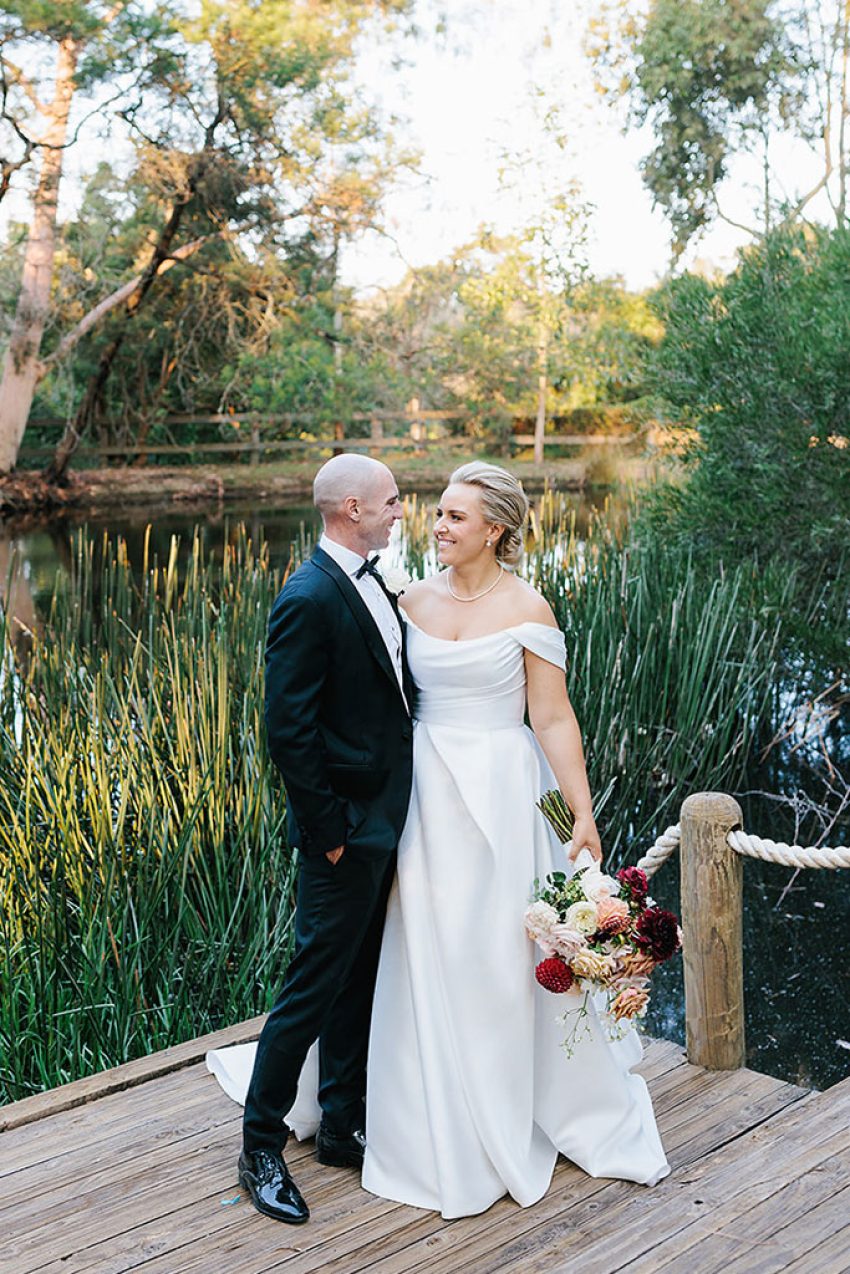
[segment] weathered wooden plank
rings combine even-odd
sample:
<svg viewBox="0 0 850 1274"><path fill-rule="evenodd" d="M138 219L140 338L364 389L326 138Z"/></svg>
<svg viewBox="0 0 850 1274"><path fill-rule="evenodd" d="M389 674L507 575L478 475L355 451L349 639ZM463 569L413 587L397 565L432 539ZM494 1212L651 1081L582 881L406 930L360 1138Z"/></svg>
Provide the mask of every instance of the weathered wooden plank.
<svg viewBox="0 0 850 1274"><path fill-rule="evenodd" d="M805 1090L747 1070L725 1072L726 1080L719 1085L710 1081L719 1072L703 1072L706 1081L703 1086L690 1080L687 1099L668 1103L659 1100L658 1108L664 1115L664 1125L668 1134L684 1122L688 1124L692 1136L699 1136L704 1127L713 1128L721 1124L728 1130L728 1139L734 1139L743 1130L757 1126L765 1117L764 1110L769 1114L808 1096Z"/></svg>
<svg viewBox="0 0 850 1274"><path fill-rule="evenodd" d="M718 1100L726 1092L747 1081L752 1072L743 1070L734 1074L727 1072L712 1072L684 1063L680 1068L663 1076L653 1087L653 1104L671 1113L678 1106L684 1109L686 1117L695 1095L703 1102L707 1103L712 1092L718 1094Z"/></svg>
<svg viewBox="0 0 850 1274"><path fill-rule="evenodd" d="M64 1271L90 1268L90 1249L111 1243L120 1255L126 1243L125 1234L132 1231L134 1243L150 1232L178 1247L184 1243L187 1219L191 1229L200 1221L202 1234L211 1226L230 1225L236 1204L223 1205L224 1200L242 1197L235 1174L240 1132L237 1123L194 1136L170 1154L166 1144L139 1163L133 1176L113 1182L108 1175L94 1188L82 1191L76 1201L76 1208L52 1210L48 1201L33 1224L20 1232L11 1216L12 1230L5 1245L5 1254L16 1261L20 1274L43 1269L53 1260L61 1260ZM310 1153L297 1167L299 1178L311 1182L314 1205L321 1216L330 1199L344 1200L354 1192L360 1194L356 1173L322 1170ZM256 1216L246 1203L242 1215ZM99 1256L92 1267L99 1268ZM282 1227L274 1227L279 1236Z"/></svg>
<svg viewBox="0 0 850 1274"><path fill-rule="evenodd" d="M496 443L502 440L462 436L413 439L407 434L380 438L367 437L272 439L256 438L241 440L198 439L184 443L137 442L133 444L83 445L77 453L77 462L149 456L241 455L249 453L260 456L266 453L297 452L309 453L341 447L350 450L421 450L433 445L442 450L464 450ZM545 436L544 446L593 447L624 445L635 441L640 435L553 435ZM50 458L55 452L54 447L26 446L20 450L19 461L23 463ZM534 437L523 435L509 435L505 440L509 445L522 447L530 445ZM267 424L271 427L274 422L260 422L261 426Z"/></svg>
<svg viewBox="0 0 850 1274"><path fill-rule="evenodd" d="M446 1224L437 1215L395 1205L389 1212L382 1212L358 1225L330 1229L324 1222L316 1232L321 1241L312 1241L303 1252L270 1250L268 1269L277 1269L283 1260L286 1269L324 1270L338 1264L340 1269L366 1268L378 1251L375 1246L385 1236L403 1235L410 1224L421 1224L423 1216L440 1228ZM663 1041L652 1041L647 1048L643 1067L663 1072L665 1068L682 1064L682 1050ZM259 1264L263 1258L248 1238L245 1269L253 1271L267 1268L265 1264ZM203 1269L210 1256L205 1250L188 1268ZM309 1198L308 1181L299 1175L298 1179ZM228 1272L232 1267L233 1252L228 1251ZM162 1273L168 1269L167 1257L163 1257ZM399 1220L405 1217L411 1218L405 1227ZM515 1206L505 1201L501 1206L511 1209ZM371 1198L361 1193L358 1198ZM596 1181L596 1187L603 1185Z"/></svg>
<svg viewBox="0 0 850 1274"><path fill-rule="evenodd" d="M729 1221L720 1213L715 1217L705 1219L705 1226L693 1225L654 1247L646 1259L626 1267L636 1274L641 1270L666 1271L672 1274L686 1261L689 1274L714 1274L721 1268L725 1274L773 1274L784 1269L794 1259L817 1247L820 1241L836 1230L850 1226L850 1142L847 1148L812 1171L787 1183L754 1207Z"/></svg>
<svg viewBox="0 0 850 1274"><path fill-rule="evenodd" d="M213 1110L198 1101L190 1109L178 1107L157 1112L145 1129L143 1137L133 1137L131 1127L116 1131L106 1142L94 1141L77 1153L44 1159L32 1167L25 1167L4 1178L0 1214L0 1228L25 1229L30 1218L39 1219L47 1210L54 1219L73 1218L82 1206L89 1206L87 1201L109 1185L119 1193L130 1188L148 1162L177 1162L194 1152L198 1145L210 1145L222 1139L232 1145L231 1159L235 1166L240 1139L240 1118L236 1108L225 1109L220 1105Z"/></svg>
<svg viewBox="0 0 850 1274"><path fill-rule="evenodd" d="M145 1091L140 1089L133 1093L114 1094L99 1102L99 1109L91 1108L82 1114L96 1122L95 1136L99 1142L93 1150L83 1152L81 1159L68 1174L71 1179L66 1185L62 1198L56 1197L56 1163L43 1165L54 1189L50 1227L66 1224L79 1211L96 1218L94 1232L100 1232L98 1262L103 1256L102 1243L118 1243L120 1261L121 1234L103 1237L103 1228L110 1223L110 1206L118 1202L117 1218L121 1225L126 1223L126 1206L128 1197L134 1199L143 1189L145 1175L152 1171L156 1178L148 1192L154 1202L157 1192L171 1204L174 1200L174 1190L166 1173L161 1172L160 1161L167 1161L168 1171L176 1167L178 1175L186 1171L186 1161L196 1152L198 1138L206 1139L208 1156L213 1147L209 1144L214 1125L221 1112L208 1112L205 1104L197 1101L202 1089L208 1085L217 1104L231 1120L233 1148L222 1170L233 1182L235 1153L238 1146L238 1109L223 1096L215 1085L204 1073L200 1065L191 1070L168 1076L149 1087L158 1090L155 1106L164 1111L165 1126L154 1126L151 1150L144 1154L145 1136L139 1141L139 1125ZM108 1140L112 1142L135 1124L137 1131L132 1157L126 1157L124 1169L115 1174L110 1169L107 1145L105 1156L103 1144L105 1106L118 1105L121 1118L119 1125L110 1127ZM181 1100L185 1102L195 1082L199 1090L194 1095L194 1116L201 1119L201 1129L194 1135L184 1126L176 1144L168 1145L167 1133L173 1126L173 1112ZM645 1063L663 1073L663 1067L681 1065L681 1050L663 1043L649 1045ZM311 1174L300 1162L303 1147L289 1155L306 1191L311 1185L312 1204L321 1203L321 1188L327 1171L319 1169L314 1185ZM355 1252L365 1239L359 1235L346 1239L342 1247ZM87 1267L75 1258L72 1264L67 1252L61 1267L66 1271ZM355 1179L348 1188L360 1201L370 1201L371 1197L360 1191ZM173 1235L173 1243L184 1246L183 1220ZM142 1223L142 1230L154 1224L160 1232L163 1223L155 1216ZM54 1124L79 1116L80 1112L58 1116ZM53 1234L49 1231L43 1238L49 1252ZM75 1242L87 1241L86 1232L78 1236L75 1231ZM134 1233L140 1238L138 1218L134 1218ZM75 1141L81 1137L81 1129L75 1128L72 1135ZM43 1246L35 1250L37 1259L42 1259L44 1250ZM146 1129L150 1124L151 1108L148 1102ZM84 1179L76 1175L85 1170L85 1164L90 1170ZM140 1108L131 1111L127 1109L128 1100ZM185 1209L187 1216L192 1217L193 1209L190 1203ZM323 1220L321 1227L323 1238L329 1240ZM314 1267L320 1268L325 1261L324 1253ZM423 1214L407 1209L409 1216L418 1217ZM251 1212L251 1219L265 1224ZM39 1202L35 1211L40 1215L42 1206ZM185 1107L180 1113L185 1123ZM31 1234L30 1243L37 1237ZM161 1233L157 1242L163 1242Z"/></svg>
<svg viewBox="0 0 850 1274"><path fill-rule="evenodd" d="M407 1208L402 1215L412 1219L383 1236L371 1233L368 1247L359 1253L350 1241L341 1240L329 1246L324 1244L303 1256L290 1258L284 1267L293 1274L303 1274L320 1270L329 1274L339 1274L349 1270L370 1269L377 1261L389 1258L398 1270L406 1270L411 1259L408 1253L418 1244L423 1251L422 1263L427 1265L430 1259L432 1242L443 1232L468 1234L473 1227L494 1225L502 1215L514 1218L522 1212L512 1200L506 1198L498 1202L482 1216L450 1222L444 1221L437 1213ZM681 1047L662 1041L649 1041L638 1071L663 1076L669 1071L678 1073L684 1062ZM556 1169L555 1180L570 1178L573 1189L587 1195L596 1194L605 1189L609 1183L591 1178L566 1161L561 1161ZM409 1268L419 1267L420 1261L418 1256Z"/></svg>
<svg viewBox="0 0 850 1274"><path fill-rule="evenodd" d="M581 1259L583 1274L607 1274L645 1256L667 1239L694 1226L702 1233L730 1221L778 1191L782 1186L841 1152L849 1134L841 1122L850 1116L850 1084L845 1094L819 1094L791 1106L752 1132L705 1157L686 1173L676 1174L647 1195L627 1197L606 1208L604 1234L600 1230L597 1217L581 1206L570 1210L569 1215L504 1249L501 1258L512 1258L503 1268L528 1274L551 1269L552 1252L557 1250L559 1260ZM430 1267L435 1271L445 1268L437 1262Z"/></svg>
<svg viewBox="0 0 850 1274"><path fill-rule="evenodd" d="M544 435L544 445L599 446L624 445L633 442L642 437L640 433L633 433L617 435L603 435L561 434L554 433ZM510 436L510 441L521 446L532 446L535 440L533 434L514 434Z"/></svg>
<svg viewBox="0 0 850 1274"><path fill-rule="evenodd" d="M331 1221L323 1220L320 1229L313 1219L296 1237L281 1244L279 1231L286 1228L254 1214L243 1219L244 1224L230 1232L226 1268L227 1274L261 1274L273 1270L295 1270L306 1259L311 1269L325 1269L322 1256L315 1257L311 1254L320 1233L322 1250L335 1247L345 1252L344 1267L350 1271L368 1268L375 1234L397 1231L403 1222L399 1219L413 1211L403 1206L376 1199ZM211 1269L217 1250L211 1243L206 1242L192 1250L190 1261L179 1265L181 1274L204 1274ZM144 1266L143 1274L174 1274L174 1260L165 1256Z"/></svg>
<svg viewBox="0 0 850 1274"><path fill-rule="evenodd" d="M732 1072L711 1072L685 1065L658 1078L651 1087L654 1110L663 1130L665 1145L672 1148L673 1163L677 1154L689 1162L702 1153L697 1143L706 1133L708 1137L706 1148L716 1148L719 1128L728 1140L794 1101L807 1095L806 1091L759 1073L743 1069Z"/></svg>
<svg viewBox="0 0 850 1274"><path fill-rule="evenodd" d="M693 1074L684 1074L682 1083L692 1092L692 1103L683 1119L681 1104L673 1102L670 1118L657 1106L660 1131L675 1175L650 1190L622 1182L602 1182L605 1196L585 1192L579 1183L587 1178L576 1169L566 1169L554 1182L547 1196L531 1210L516 1210L502 1221L493 1220L491 1212L472 1220L463 1236L452 1230L434 1233L430 1241L420 1242L419 1260L413 1262L413 1252L405 1252L401 1260L376 1263L375 1274L388 1274L427 1267L429 1271L450 1273L463 1254L463 1262L491 1261L518 1243L522 1254L516 1264L511 1261L507 1268L525 1271L524 1261L536 1250L535 1234L552 1224L560 1241L563 1216L575 1217L578 1209L589 1218L592 1234L597 1227L597 1218L604 1213L606 1224L617 1208L645 1207L652 1211L655 1197L662 1197L671 1181L718 1145L723 1146L729 1141L724 1121L728 1114L727 1105L715 1102L708 1108L715 1122L706 1127L706 1115L699 1104ZM740 1091L743 1072L726 1073L726 1085L733 1091ZM715 1073L702 1072L709 1095L717 1089ZM772 1081L777 1087L777 1101L786 1102L788 1086ZM699 1139L694 1132L695 1128L703 1130ZM567 1173L578 1174L578 1182Z"/></svg>
<svg viewBox="0 0 850 1274"><path fill-rule="evenodd" d="M403 1271L436 1268L439 1254L446 1251L445 1269L450 1270L462 1259L464 1266L474 1256L476 1236L483 1247L482 1260L492 1261L500 1244L510 1241L518 1232L535 1230L546 1218L559 1215L578 1201L595 1200L597 1209L607 1208L613 1191L616 1199L624 1191L627 1198L643 1190L628 1183L591 1179L571 1164L561 1161L547 1196L533 1208L522 1210L510 1200L504 1200L480 1216L466 1219L462 1223L444 1223L436 1213L418 1213L416 1219L399 1232L389 1235L378 1249L370 1247L368 1268L387 1274L399 1274ZM286 1268L295 1274L321 1269L324 1274L343 1274L345 1260L330 1261L322 1250L323 1263L304 1257L290 1259ZM680 1156L675 1129L670 1134L661 1115L662 1133L672 1162L691 1162L687 1155ZM692 1068L678 1067L675 1072L683 1086L694 1089ZM681 1140L694 1142L690 1123L678 1120ZM710 1091L718 1082L713 1074L699 1072ZM726 1075L726 1084L737 1088L741 1085L741 1076ZM716 1128L715 1141L721 1142L726 1139L725 1129ZM757 1077L782 1089L781 1083ZM678 1110L680 1104L674 1100L673 1109ZM693 1123L696 1110L691 1111Z"/></svg>
<svg viewBox="0 0 850 1274"><path fill-rule="evenodd" d="M811 1216L812 1224L820 1224L821 1238L817 1246L797 1257L784 1266L784 1274L846 1274L850 1267L850 1199L846 1190L836 1197L834 1210L830 1205L823 1205Z"/></svg>
<svg viewBox="0 0 850 1274"><path fill-rule="evenodd" d="M109 1093L125 1090L201 1060L208 1050L257 1039L265 1019L264 1015L160 1051L111 1069L0 1107L0 1133L100 1098Z"/></svg>
<svg viewBox="0 0 850 1274"><path fill-rule="evenodd" d="M159 1136L170 1126L177 1128L200 1112L201 1121L211 1116L217 1121L230 1118L237 1110L214 1085L202 1063L194 1063L195 1068L161 1077L154 1083L104 1097L91 1109L87 1106L60 1112L49 1123L50 1132L46 1134L38 1124L25 1125L0 1137L1 1162L0 1177L6 1186L9 1173L52 1163L71 1175L84 1170L87 1156L97 1153L113 1153L120 1144L142 1145Z"/></svg>
<svg viewBox="0 0 850 1274"><path fill-rule="evenodd" d="M682 1046L669 1041L654 1039L648 1037L643 1040L644 1050L642 1060L633 1070L649 1082L663 1075L670 1074L676 1069L688 1063Z"/></svg>
<svg viewBox="0 0 850 1274"><path fill-rule="evenodd" d="M121 1174L120 1167L113 1178L106 1165L96 1184L83 1183L75 1199L72 1195L54 1204L47 1195L34 1216L16 1216L14 1210L4 1218L7 1229L5 1255L18 1259L22 1269L38 1270L51 1259L73 1253L107 1236L120 1235L147 1222L158 1220L183 1204L205 1197L213 1188L237 1193L235 1166L238 1127L226 1125L218 1129L206 1129L173 1146L165 1139L158 1154L146 1156L146 1163L129 1174ZM125 1156L135 1166L134 1150L129 1145Z"/></svg>
<svg viewBox="0 0 850 1274"><path fill-rule="evenodd" d="M107 1235L74 1232L75 1251L58 1255L54 1263L37 1267L42 1274L117 1274L143 1267L144 1274L172 1274L176 1269L225 1270L232 1274L243 1268L256 1272L284 1256L297 1254L322 1237L357 1227L398 1210L400 1206L368 1195L360 1189L358 1175L348 1170L328 1170L311 1159L298 1165L298 1179L310 1201L313 1216L309 1225L296 1230L257 1215L235 1183L222 1181L221 1171L232 1170L232 1158L224 1165L210 1164L209 1181L221 1181L222 1189L205 1195L196 1188L194 1197L178 1197L172 1193L160 1196L160 1211L141 1222L133 1215L131 1252L123 1228ZM220 1264L225 1249L230 1255L226 1267ZM146 1206L157 1200L145 1200Z"/></svg>
<svg viewBox="0 0 850 1274"><path fill-rule="evenodd" d="M295 1231L257 1216L235 1184L240 1111L220 1091L200 1064L122 1089L3 1134L0 1145L22 1155L17 1172L3 1179L20 1201L17 1210L3 1191L0 1226L17 1226L2 1268L13 1274L169 1274L224 1270L229 1274L315 1274L412 1274L413 1270L485 1272L551 1270L675 1270L671 1254L686 1250L689 1274L729 1266L729 1273L786 1268L774 1262L780 1250L789 1268L845 1271L849 1268L842 1222L850 1198L842 1199L841 1178L850 1132L841 1137L834 1124L850 1114L850 1084L804 1100L806 1118L800 1114L764 1145L780 1106L799 1103L803 1091L752 1072L708 1073L686 1064L678 1047L652 1042L639 1069L647 1074L675 1176L649 1192L626 1183L595 1180L561 1162L546 1198L529 1210L503 1199L482 1216L446 1223L437 1215L376 1199L360 1189L357 1175L318 1166L311 1145L293 1146L288 1156L314 1212L310 1225ZM809 1238L807 1218L820 1217L817 1249L801 1250ZM28 1175L38 1188L34 1211L18 1188ZM804 1264L818 1250L818 1265ZM815 1143L801 1135L805 1123ZM820 1109L830 1099L829 1119ZM742 1131L765 1120L755 1132Z"/></svg>

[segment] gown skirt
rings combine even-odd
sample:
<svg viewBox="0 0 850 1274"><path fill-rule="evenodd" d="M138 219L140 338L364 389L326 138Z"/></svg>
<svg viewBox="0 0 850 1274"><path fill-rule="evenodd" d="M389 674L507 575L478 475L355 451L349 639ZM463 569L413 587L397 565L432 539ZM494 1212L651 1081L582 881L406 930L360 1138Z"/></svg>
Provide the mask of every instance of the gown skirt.
<svg viewBox="0 0 850 1274"><path fill-rule="evenodd" d="M669 1173L646 1085L631 1069L641 1058L641 1043L634 1029L611 1043L592 1005L571 1057L561 1047L567 1028L555 1019L582 997L554 995L536 985L533 967L542 956L524 933L523 916L534 879L571 865L535 802L556 783L542 751L524 721L526 701L525 650L564 668L563 634L549 626L528 622L484 637L456 642L435 638L409 622L408 655L417 689L413 789L386 920L375 993L368 1062L364 1188L379 1196L454 1217L481 1213L507 1192L521 1207L533 1204L546 1193L559 1151L590 1175L653 1184ZM208 1065L234 1100L243 1100L251 1072L253 1044L208 1054ZM306 1062L298 1098L286 1122L299 1137L312 1135L318 1122L315 1049Z"/></svg>

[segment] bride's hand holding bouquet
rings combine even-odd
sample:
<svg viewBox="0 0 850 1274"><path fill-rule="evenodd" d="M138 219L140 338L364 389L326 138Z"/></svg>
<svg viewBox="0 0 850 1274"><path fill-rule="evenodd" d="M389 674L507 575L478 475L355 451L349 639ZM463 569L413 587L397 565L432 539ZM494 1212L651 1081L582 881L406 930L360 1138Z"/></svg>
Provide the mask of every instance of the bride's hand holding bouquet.
<svg viewBox="0 0 850 1274"><path fill-rule="evenodd" d="M564 1044L569 1056L579 1041L579 1029L586 1016L589 995L603 995L609 1038L618 1038L635 1020L643 1017L649 1004L651 972L681 948L681 934L675 914L657 906L649 896L647 875L637 867L624 867L613 877L604 874L589 842L591 835L586 820L574 819L560 792L547 792L538 805L564 844L572 839L576 869L570 878L565 872L551 872L543 885L535 881L532 901L525 914L526 931L544 953L544 959L536 966L535 976L540 985L554 993L581 993L581 1003L565 1012L560 1020L566 1025L570 1015L576 1018Z"/></svg>
<svg viewBox="0 0 850 1274"><path fill-rule="evenodd" d="M592 813L577 813L574 818L571 837L572 844L568 850L568 857L571 861L575 862L579 854L583 849L587 850L599 866L602 861L602 851L600 839Z"/></svg>

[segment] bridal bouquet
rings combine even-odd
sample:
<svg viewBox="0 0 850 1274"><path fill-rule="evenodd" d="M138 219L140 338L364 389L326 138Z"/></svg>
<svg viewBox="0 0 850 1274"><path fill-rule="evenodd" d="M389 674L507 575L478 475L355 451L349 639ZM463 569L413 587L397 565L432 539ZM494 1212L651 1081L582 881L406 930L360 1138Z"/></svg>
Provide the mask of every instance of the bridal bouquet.
<svg viewBox="0 0 850 1274"><path fill-rule="evenodd" d="M649 1001L651 976L656 967L672 957L681 946L681 934L676 915L657 906L649 896L646 873L636 867L622 868L614 877L604 874L588 853L579 854L577 870L569 879L564 871L551 873L543 884L534 882L533 900L525 913L525 930L545 954L535 970L536 981L553 993L575 992L583 995L580 1004L564 1013L562 1023L571 1027L564 1046L569 1056L579 1039L579 1028L586 1017L588 996L604 994L604 1010L610 1039L620 1038L632 1023L645 1015ZM538 805L564 843L569 840L573 821L559 792L549 792Z"/></svg>

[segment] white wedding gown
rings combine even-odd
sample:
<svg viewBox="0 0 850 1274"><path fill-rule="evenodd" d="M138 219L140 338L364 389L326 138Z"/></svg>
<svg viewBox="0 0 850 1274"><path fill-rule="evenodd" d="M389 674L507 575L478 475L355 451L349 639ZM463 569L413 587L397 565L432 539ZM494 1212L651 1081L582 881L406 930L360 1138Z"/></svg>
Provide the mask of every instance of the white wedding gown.
<svg viewBox="0 0 850 1274"><path fill-rule="evenodd" d="M559 1151L590 1174L652 1184L669 1172L645 1083L629 1070L641 1057L641 1044L634 1030L611 1044L591 1007L588 1028L569 1059L561 1047L566 1028L555 1020L568 1001L537 986L533 971L540 954L523 931L523 914L534 878L568 866L565 854L534 803L555 781L541 749L524 722L526 698L525 649L564 668L564 640L559 630L530 622L484 637L455 642L431 636L409 622L408 656L418 691L411 804L399 847L397 876L389 902L375 994L368 1063L367 1144L362 1183L373 1194L454 1217L479 1213L507 1192L523 1207L538 1201L547 1190ZM231 1096L240 1101L248 1086L254 1045L210 1053L207 1063ZM313 1134L318 1120L315 1049L304 1069L298 1102L286 1121L299 1137Z"/></svg>

